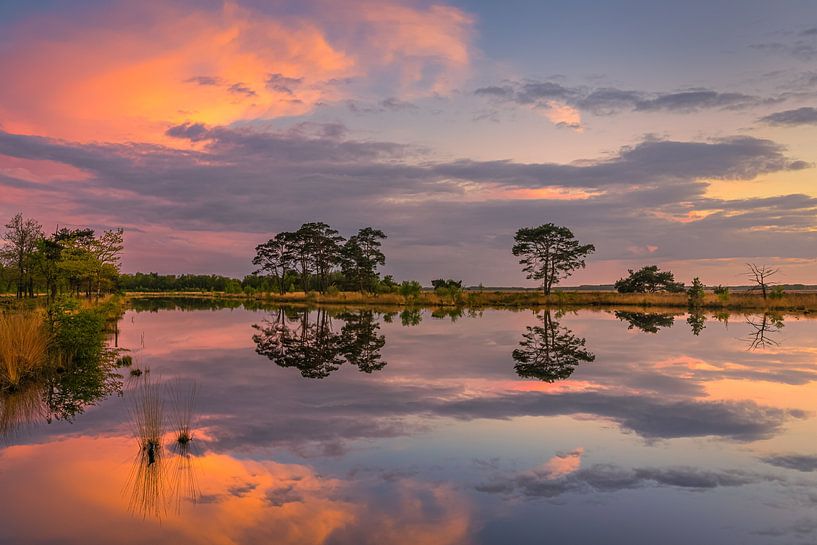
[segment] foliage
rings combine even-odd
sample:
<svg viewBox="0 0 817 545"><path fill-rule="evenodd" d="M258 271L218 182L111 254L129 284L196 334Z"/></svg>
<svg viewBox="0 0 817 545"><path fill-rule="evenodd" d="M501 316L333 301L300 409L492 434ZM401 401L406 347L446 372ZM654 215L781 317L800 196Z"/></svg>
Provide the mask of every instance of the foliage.
<svg viewBox="0 0 817 545"><path fill-rule="evenodd" d="M367 227L360 230L346 242L342 249L342 272L348 282L357 287L358 291L372 291L378 278L377 267L385 264L385 256L381 250L382 241L388 237L380 230Z"/></svg>
<svg viewBox="0 0 817 545"><path fill-rule="evenodd" d="M705 295L705 287L698 277L694 277L691 287L687 291L688 301L689 307L699 307L703 304Z"/></svg>
<svg viewBox="0 0 817 545"><path fill-rule="evenodd" d="M680 292L684 290L683 283L679 283L675 282L673 273L669 271L660 271L656 265L642 267L639 271L628 270L628 277L619 279L615 284L615 289L620 293L654 293L662 291L673 292Z"/></svg>
<svg viewBox="0 0 817 545"><path fill-rule="evenodd" d="M123 250L123 229L108 230L97 236L92 229L60 229L50 236L45 236L39 223L32 219L26 219L18 213L7 224L2 236L4 244L0 249L0 261L2 265L2 279L6 284L15 283L18 298L34 296L39 289L44 289L50 300L56 299L58 293L68 291L78 295L83 291L87 297L115 290L120 266L121 254Z"/></svg>
<svg viewBox="0 0 817 545"><path fill-rule="evenodd" d="M571 230L566 227L560 227L550 223L536 227L519 229L515 236L515 243L512 249L513 255L522 258L519 262L527 274L527 278L541 280L543 290L546 295L551 293L552 287L557 284L563 279L571 275L574 270L585 267L585 260L588 255L596 250L593 244L581 245L575 238Z"/></svg>
<svg viewBox="0 0 817 545"><path fill-rule="evenodd" d="M400 285L398 290L399 294L406 298L417 298L420 294L422 290L422 287L420 283L416 281L403 281Z"/></svg>
<svg viewBox="0 0 817 545"><path fill-rule="evenodd" d="M277 291L282 295L288 291L297 279L304 293L316 288L322 294L332 285L337 284L363 292L374 292L380 288L380 280L377 268L385 263L385 257L381 250L382 240L387 237L382 231L369 227L363 228L347 240L323 221L304 224L295 232L281 232L265 243L257 245L253 263L259 267L254 274L270 279L277 285Z"/></svg>

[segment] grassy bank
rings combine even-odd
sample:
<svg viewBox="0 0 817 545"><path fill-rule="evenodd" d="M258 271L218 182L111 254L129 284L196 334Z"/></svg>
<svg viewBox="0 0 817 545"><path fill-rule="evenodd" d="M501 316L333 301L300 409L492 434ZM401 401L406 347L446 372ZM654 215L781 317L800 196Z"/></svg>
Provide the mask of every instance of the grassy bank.
<svg viewBox="0 0 817 545"><path fill-rule="evenodd" d="M579 291L559 292L546 296L539 292L527 291L475 291L465 290L453 295L424 291L416 297L405 297L398 294L368 294L356 292L344 292L321 294L314 292L293 292L282 295L273 293L231 294L216 292L131 292L126 295L133 298L166 297L185 297L248 300L266 303L377 306L455 307L460 306L483 308L595 307L607 307L614 308L639 307L688 308L688 301L686 293L625 294L609 291ZM706 294L700 308L711 310L736 310L817 312L817 293L786 292L781 296L764 299L759 293L733 293L725 297L710 293Z"/></svg>

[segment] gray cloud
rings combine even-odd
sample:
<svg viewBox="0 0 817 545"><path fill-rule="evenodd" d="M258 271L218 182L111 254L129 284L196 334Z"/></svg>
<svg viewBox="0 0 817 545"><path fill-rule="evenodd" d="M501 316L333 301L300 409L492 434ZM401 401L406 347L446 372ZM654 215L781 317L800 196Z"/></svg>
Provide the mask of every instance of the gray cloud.
<svg viewBox="0 0 817 545"><path fill-rule="evenodd" d="M212 76L195 76L184 81L190 83L195 83L199 85L206 86L214 86L219 85L222 83L220 78Z"/></svg>
<svg viewBox="0 0 817 545"><path fill-rule="evenodd" d="M351 100L347 101L346 105L350 112L357 114L370 114L388 112L415 112L420 109L416 104L398 99L393 97L389 97L380 101L375 104L366 104L359 101Z"/></svg>
<svg viewBox="0 0 817 545"><path fill-rule="evenodd" d="M770 198L729 200L707 198L707 179L752 180L774 172L807 168L811 166L788 156L784 147L769 140L740 136L701 142L682 142L649 138L607 157L567 164L503 161L435 160L426 149L393 143L350 139L343 125L305 123L274 133L188 123L168 128L167 135L197 144L193 151L146 144L82 144L0 132L0 153L28 159L46 159L71 165L87 173L88 180L41 186L54 195L40 202L56 202L101 224L121 221L118 211L127 206L129 223L159 225L173 229L259 233L258 237L319 218L347 232L369 223L385 229L389 236L386 249L392 272L426 281L434 274L463 275L463 270L476 271L468 283L496 282L518 273L508 254L513 232L518 226L549 221L572 226L581 238L591 238L599 249L595 259L621 259L633 247L657 246L654 259L673 259L764 255L803 257L816 240L813 230L817 200L801 194ZM554 187L597 192L581 200L509 199L501 195L485 200L465 200L475 184L497 191ZM249 267L246 260L228 264L222 255L204 262L195 269L243 274ZM683 224L666 218L683 217L697 210L709 210L707 218Z"/></svg>
<svg viewBox="0 0 817 545"><path fill-rule="evenodd" d="M802 472L812 472L817 471L817 456L813 455L808 455L790 454L788 455L776 455L763 458L762 461L774 466L783 468L796 470Z"/></svg>
<svg viewBox="0 0 817 545"><path fill-rule="evenodd" d="M817 125L817 108L811 107L801 107L801 108L776 112L761 118L760 121L771 125L782 126Z"/></svg>
<svg viewBox="0 0 817 545"><path fill-rule="evenodd" d="M245 84L241 82L232 84L228 87L228 91L234 94L243 95L249 97L257 96L256 92Z"/></svg>
<svg viewBox="0 0 817 545"><path fill-rule="evenodd" d="M660 93L651 93L607 87L593 88L581 86L570 87L554 82L524 81L526 82L512 82L499 86L488 86L477 89L474 94L495 100L540 108L550 108L550 101L558 101L598 115L606 115L626 111L642 111L646 112L663 111L683 113L716 109L742 109L774 101L741 93L729 92L723 93L711 89L699 88Z"/></svg>
<svg viewBox="0 0 817 545"><path fill-rule="evenodd" d="M266 85L269 89L291 95L294 95L294 89L301 85L303 82L303 78L286 77L279 73L272 73L267 76Z"/></svg>
<svg viewBox="0 0 817 545"><path fill-rule="evenodd" d="M737 487L761 482L778 481L776 477L737 470L707 470L689 467L641 468L630 469L608 464L596 464L587 468L583 468L563 476L553 477L546 472L535 470L504 477L500 476L488 482L478 485L476 489L483 492L507 494L518 494L529 497L543 497L552 498L568 493L607 493L650 486L666 486L694 490L709 490L721 487Z"/></svg>

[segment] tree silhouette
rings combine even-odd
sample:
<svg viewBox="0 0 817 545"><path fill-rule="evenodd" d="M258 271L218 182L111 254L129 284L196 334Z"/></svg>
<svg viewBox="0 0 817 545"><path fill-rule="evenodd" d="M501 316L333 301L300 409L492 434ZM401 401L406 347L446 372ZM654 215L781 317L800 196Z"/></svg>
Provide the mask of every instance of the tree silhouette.
<svg viewBox="0 0 817 545"><path fill-rule="evenodd" d="M673 326L675 317L671 314L657 313L649 313L622 311L615 311L615 317L628 323L628 329L638 329L644 332L651 333L657 333L661 328L665 328Z"/></svg>
<svg viewBox="0 0 817 545"><path fill-rule="evenodd" d="M553 382L569 378L580 363L594 361L596 356L585 349L585 339L575 336L570 329L560 326L559 322L553 319L549 310L537 315L542 321L542 325L528 327L518 348L513 351L512 356L516 363L515 370L520 377L527 378L535 378L548 382Z"/></svg>
<svg viewBox="0 0 817 545"><path fill-rule="evenodd" d="M345 313L339 316L345 323L341 330L342 352L347 362L358 367L362 371L368 373L382 369L388 363L381 359L380 350L385 346L385 335L378 334L379 326L373 312L369 310L356 313Z"/></svg>
<svg viewBox="0 0 817 545"><path fill-rule="evenodd" d="M347 362L367 373L382 369L388 363L381 360L380 351L385 344L385 337L378 334L379 326L373 311L347 312L337 316L345 322L339 333L334 331L331 317L326 309L318 309L312 317L307 309L294 316L287 316L283 309L277 312L275 318L253 326L258 332L252 336L258 354L266 357L281 367L293 367L299 370L303 377L319 379L327 377Z"/></svg>

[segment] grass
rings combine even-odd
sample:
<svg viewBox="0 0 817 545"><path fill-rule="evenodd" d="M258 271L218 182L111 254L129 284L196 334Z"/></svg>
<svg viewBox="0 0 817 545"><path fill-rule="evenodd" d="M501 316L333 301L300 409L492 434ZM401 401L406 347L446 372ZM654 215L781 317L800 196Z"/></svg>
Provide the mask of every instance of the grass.
<svg viewBox="0 0 817 545"><path fill-rule="evenodd" d="M190 292L130 293L129 297L185 297L228 300L228 299L280 304L310 304L398 307L410 306L425 307L517 308L574 307L608 307L612 308L641 307L688 308L688 296L684 293L623 294L612 291L568 291L556 292L548 296L536 291L510 291L465 290L454 297L424 290L416 298L407 298L398 294L368 294L357 292L344 292L321 294L314 292L293 292L282 295L274 293L236 294ZM785 292L781 296L764 299L759 293L736 292L723 297L707 292L698 308L710 310L739 310L817 312L817 293L801 292Z"/></svg>
<svg viewBox="0 0 817 545"><path fill-rule="evenodd" d="M35 312L24 312L0 315L0 389L13 390L20 388L23 382L37 376L49 366L49 349L51 338L42 315Z"/></svg>
<svg viewBox="0 0 817 545"><path fill-rule="evenodd" d="M161 395L160 388L147 377L139 382L133 390L132 395L130 411L133 430L142 450L147 455L150 466L160 456L161 442L165 429L164 400Z"/></svg>
<svg viewBox="0 0 817 545"><path fill-rule="evenodd" d="M174 500L177 512L181 509L182 501L186 499L196 503L200 494L196 483L191 446L193 435L194 410L197 387L195 383L186 388L180 383L172 383L164 390L146 376L133 388L130 411L133 432L139 443L139 450L133 464L126 486L130 497L129 510L145 518L149 516L161 519L166 513L168 505ZM170 445L170 459L166 458L162 442L169 422L173 439ZM166 418L163 391L167 392L170 402L169 418Z"/></svg>
<svg viewBox="0 0 817 545"><path fill-rule="evenodd" d="M170 396L172 409L171 414L171 422L174 434L175 440L178 444L184 446L188 445L193 438L193 422L195 411L195 402L198 388L196 383L192 383L187 389L182 383L176 383L170 385L168 389Z"/></svg>
<svg viewBox="0 0 817 545"><path fill-rule="evenodd" d="M27 383L13 391L5 392L0 398L0 437L4 437L41 420L47 414L47 408L44 399L45 384L38 382Z"/></svg>

